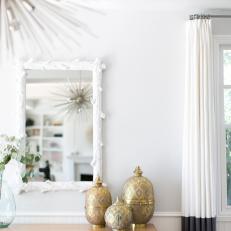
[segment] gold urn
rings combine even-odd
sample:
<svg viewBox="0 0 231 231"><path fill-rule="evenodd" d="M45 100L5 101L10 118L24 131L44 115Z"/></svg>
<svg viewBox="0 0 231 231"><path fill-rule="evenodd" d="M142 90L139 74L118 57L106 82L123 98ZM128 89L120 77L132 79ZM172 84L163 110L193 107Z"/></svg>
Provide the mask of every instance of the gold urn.
<svg viewBox="0 0 231 231"><path fill-rule="evenodd" d="M94 183L93 187L92 187L86 192L85 207L85 214L88 221L90 223L93 225L93 228L97 228L104 227L105 223L104 216L107 209L112 203L112 200L111 195L108 189L102 185L102 182L99 177L97 177Z"/></svg>
<svg viewBox="0 0 231 231"><path fill-rule="evenodd" d="M154 203L155 205L154 197L154 192L152 183L145 177L142 176L142 172L139 166L135 169L134 173L135 175L127 180L123 187L123 200L128 204L132 211L133 217L133 222L136 226L137 227L142 226L140 227L145 226L152 217L154 212Z"/></svg>
<svg viewBox="0 0 231 231"><path fill-rule="evenodd" d="M132 212L128 205L122 200L121 201L118 197L116 201L116 202L108 208L105 214L105 220L107 225L114 230L121 230L119 231L125 230L130 228L132 223Z"/></svg>

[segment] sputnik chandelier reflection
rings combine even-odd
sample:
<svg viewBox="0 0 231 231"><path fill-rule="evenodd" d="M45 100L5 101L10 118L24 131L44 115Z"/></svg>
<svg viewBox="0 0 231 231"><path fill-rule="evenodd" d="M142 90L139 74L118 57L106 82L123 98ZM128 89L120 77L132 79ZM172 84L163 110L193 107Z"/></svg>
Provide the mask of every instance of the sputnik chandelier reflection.
<svg viewBox="0 0 231 231"><path fill-rule="evenodd" d="M80 21L77 15L80 9L90 10L91 9L77 2L79 0L0 0L0 51L2 59L13 57L29 57L44 54L51 56L54 52L54 47L63 47L71 49L78 44L75 37L83 32L90 32L88 28L84 23Z"/></svg>
<svg viewBox="0 0 231 231"><path fill-rule="evenodd" d="M57 102L54 106L57 108L59 108L62 113L68 116L79 115L84 113L87 114L87 111L92 108L92 86L89 84L84 84L84 86L81 80L78 82L74 83L69 81L65 88L61 90L62 93L58 92L53 94L57 96L56 101Z"/></svg>

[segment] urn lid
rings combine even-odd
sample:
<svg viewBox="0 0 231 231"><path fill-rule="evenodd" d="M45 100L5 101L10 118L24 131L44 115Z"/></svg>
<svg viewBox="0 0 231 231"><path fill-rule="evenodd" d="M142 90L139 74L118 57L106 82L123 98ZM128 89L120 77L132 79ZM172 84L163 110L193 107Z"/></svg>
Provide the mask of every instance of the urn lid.
<svg viewBox="0 0 231 231"><path fill-rule="evenodd" d="M126 205L123 200L122 200L118 197L117 197L115 202L114 202L112 206L126 206Z"/></svg>
<svg viewBox="0 0 231 231"><path fill-rule="evenodd" d="M102 187L103 182L101 180L99 176L97 176L93 184L94 184L94 187Z"/></svg>
<svg viewBox="0 0 231 231"><path fill-rule="evenodd" d="M101 181L100 177L96 177L92 187L86 192L86 197L85 204L86 202L86 207L104 207L106 208L112 204L112 200L110 192L107 187L103 186L103 182Z"/></svg>
<svg viewBox="0 0 231 231"><path fill-rule="evenodd" d="M153 204L154 202L154 197L153 186L151 182L145 177L142 176L143 173L140 167L139 166L135 168L134 172L134 176L128 179L125 183L123 187L123 197L124 201L128 204Z"/></svg>

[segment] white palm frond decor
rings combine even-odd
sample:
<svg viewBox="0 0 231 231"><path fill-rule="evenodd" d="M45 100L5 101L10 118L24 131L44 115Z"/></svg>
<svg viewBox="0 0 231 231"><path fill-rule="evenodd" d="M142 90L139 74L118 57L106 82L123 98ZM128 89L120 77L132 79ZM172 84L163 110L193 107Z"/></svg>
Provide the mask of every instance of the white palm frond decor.
<svg viewBox="0 0 231 231"><path fill-rule="evenodd" d="M20 57L29 57L44 54L48 56L52 56L54 52L55 47L62 47L72 49L72 47L77 45L77 36L83 32L90 32L89 27L79 20L78 15L79 10L89 10L91 9L83 5L76 0L0 0L0 47L1 59Z"/></svg>

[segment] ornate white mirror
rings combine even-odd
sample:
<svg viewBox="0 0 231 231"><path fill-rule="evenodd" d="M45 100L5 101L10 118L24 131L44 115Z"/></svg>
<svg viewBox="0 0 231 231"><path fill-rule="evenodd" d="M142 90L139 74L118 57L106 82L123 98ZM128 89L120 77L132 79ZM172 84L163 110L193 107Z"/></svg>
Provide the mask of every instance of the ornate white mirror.
<svg viewBox="0 0 231 231"><path fill-rule="evenodd" d="M37 190L44 191L69 190L84 190L89 187L90 183L97 175L102 176L102 120L104 116L101 103L102 91L101 83L104 66L98 59L92 62L89 62L76 60L72 62L46 62L28 63L23 66L23 74L20 78L20 84L19 113L21 120L19 128L19 134L24 137L25 143L25 152L24 183L21 190L25 192Z"/></svg>

